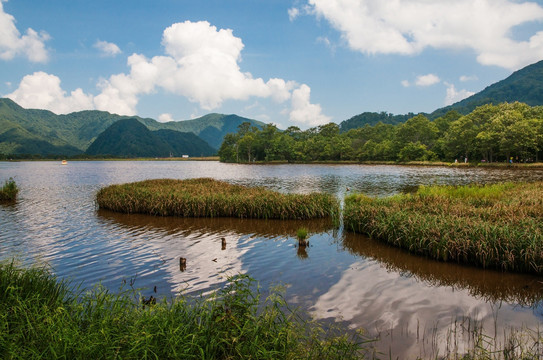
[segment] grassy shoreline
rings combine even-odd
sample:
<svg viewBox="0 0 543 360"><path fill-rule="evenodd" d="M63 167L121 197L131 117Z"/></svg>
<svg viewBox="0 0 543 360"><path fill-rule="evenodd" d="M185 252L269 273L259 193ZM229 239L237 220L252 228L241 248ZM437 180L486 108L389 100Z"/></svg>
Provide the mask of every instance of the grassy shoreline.
<svg viewBox="0 0 543 360"><path fill-rule="evenodd" d="M486 268L543 274L543 181L534 183L507 183L482 186L478 185L460 186L423 186L414 194L401 194L385 198L371 198L361 194L348 196L345 200L344 217L345 228L349 231L367 234L372 237L417 254L444 261L452 261Z"/></svg>
<svg viewBox="0 0 543 360"><path fill-rule="evenodd" d="M58 280L47 268L20 268L12 263L0 263L0 356L5 359L41 359L45 358L90 359L156 359L314 359L360 359L364 340L338 328L326 330L316 322L303 320L298 312L290 309L279 290L272 290L267 299L262 299L252 279L245 275L233 276L222 290L204 297L190 298L183 296L170 300L143 302L144 298L134 289L122 290L118 293L111 293L100 286L88 291L72 288L67 282Z"/></svg>
<svg viewBox="0 0 543 360"><path fill-rule="evenodd" d="M138 213L161 216L200 217L227 217L269 219L306 219L331 217L336 219L339 215L339 201L333 196L328 194L314 193L305 195L299 194L284 194L266 189L262 187L247 187L207 178L180 180L167 179L149 180L125 184L108 186L99 190L96 196L97 203L100 208L125 213Z"/></svg>
<svg viewBox="0 0 543 360"><path fill-rule="evenodd" d="M337 161L322 161L300 162L295 161L291 162L284 160L280 160L276 161L266 161L244 162L223 162L229 164L254 165L367 165L406 166L417 166L440 167L467 168L487 168L491 169L495 168L502 169L543 169L543 162L533 163L508 163L502 162L484 163L480 162L476 163L460 163L436 161L411 161L407 162L389 161L357 161L353 160Z"/></svg>

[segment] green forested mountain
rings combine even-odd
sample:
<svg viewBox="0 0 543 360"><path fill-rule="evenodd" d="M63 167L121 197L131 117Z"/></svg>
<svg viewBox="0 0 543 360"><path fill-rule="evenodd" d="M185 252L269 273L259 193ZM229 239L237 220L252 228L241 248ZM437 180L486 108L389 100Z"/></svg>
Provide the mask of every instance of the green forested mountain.
<svg viewBox="0 0 543 360"><path fill-rule="evenodd" d="M98 136L96 140L89 146L86 152L89 155L109 155L121 157L167 157L171 155L178 157L183 155L196 156L207 156L216 154L215 149L211 148L208 144L193 133L184 133L172 130L163 130L151 131L136 118L120 119L113 124Z"/></svg>
<svg viewBox="0 0 543 360"><path fill-rule="evenodd" d="M412 113L405 115L394 115L389 113L383 112L378 113L376 112L364 112L340 123L340 131L345 132L351 129L355 129L367 125L373 126L380 122L384 124L390 124L395 125L406 121L415 115Z"/></svg>
<svg viewBox="0 0 543 360"><path fill-rule="evenodd" d="M479 106L487 104L492 104L496 105L505 102L512 103L517 101L532 106L536 106L543 105L543 60L515 72L505 79L489 86L480 92L452 105L438 109L430 114L420 113L432 120L443 116L453 110L463 115L467 115ZM366 125L375 126L378 122L395 125L404 122L416 115L411 113L404 115L395 115L384 112L379 113L373 112L364 112L340 123L340 130L343 132L353 129L360 128Z"/></svg>
<svg viewBox="0 0 543 360"><path fill-rule="evenodd" d="M118 120L129 118L134 118L146 125L149 130L174 130L180 132L191 132L202 137L213 147L218 148L227 133L236 131L238 125L245 121L251 122L254 126L261 127L264 123L232 115L210 114L197 119L177 122L161 123L149 118L122 116L101 111L84 111L76 112L65 115L57 115L49 111L33 109L24 109L8 98L0 98L0 154L7 154L72 155L85 152L90 145L101 133Z"/></svg>
<svg viewBox="0 0 543 360"><path fill-rule="evenodd" d="M245 118L235 115L228 115L212 113L202 117L190 120L176 122L160 123L150 119L138 119L142 122L151 130L168 129L183 132L191 132L197 135L204 140L211 146L217 150L220 146L224 138L227 133L234 133L238 130L238 126L245 122L249 122L253 127L262 128L265 124L259 121Z"/></svg>
<svg viewBox="0 0 543 360"><path fill-rule="evenodd" d="M449 111L454 110L464 115L468 114L473 111L476 107L487 104L492 104L496 105L500 103L507 102L511 103L517 101L532 106L543 105L543 60L534 64L525 67L515 72L505 79L489 86L483 90L461 101L454 104L437 110L428 116L431 120L444 115Z"/></svg>
<svg viewBox="0 0 543 360"><path fill-rule="evenodd" d="M154 135L169 145L171 149L171 154L176 157L181 157L182 155L186 155L199 157L216 155L217 150L209 145L206 141L191 132L182 132L171 130L161 129L163 130L157 130L152 132Z"/></svg>

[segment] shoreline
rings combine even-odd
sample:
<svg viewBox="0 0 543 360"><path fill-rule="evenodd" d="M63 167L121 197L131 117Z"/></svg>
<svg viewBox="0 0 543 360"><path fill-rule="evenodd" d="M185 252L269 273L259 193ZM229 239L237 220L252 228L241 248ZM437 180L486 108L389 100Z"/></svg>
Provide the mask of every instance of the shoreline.
<svg viewBox="0 0 543 360"><path fill-rule="evenodd" d="M355 161L351 160L341 161L324 161L302 162L277 161L237 162L221 162L218 157L199 157L183 158L179 157L165 158L81 158L73 159L69 158L17 159L8 159L0 160L0 162L58 162L64 160L69 162L98 161L179 161L183 162L198 161L220 162L226 164L249 165L359 165L378 166L382 165L391 166L411 166L434 167L471 168L506 169L543 169L543 162L531 163L507 163L503 162L483 163L459 163L441 162L419 161L404 162L386 161Z"/></svg>

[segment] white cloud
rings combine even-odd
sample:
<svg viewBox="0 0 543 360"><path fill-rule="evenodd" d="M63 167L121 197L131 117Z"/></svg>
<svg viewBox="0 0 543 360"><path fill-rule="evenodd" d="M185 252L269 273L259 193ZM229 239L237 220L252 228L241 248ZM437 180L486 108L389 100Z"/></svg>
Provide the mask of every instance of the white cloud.
<svg viewBox="0 0 543 360"><path fill-rule="evenodd" d="M445 102L445 105L451 105L464 99L475 94L475 93L464 89L460 90L456 90L454 84L445 83L446 87L447 86Z"/></svg>
<svg viewBox="0 0 543 360"><path fill-rule="evenodd" d="M422 87L425 87L437 84L441 81L439 77L434 74L429 74L425 75L421 75L416 78L415 85Z"/></svg>
<svg viewBox="0 0 543 360"><path fill-rule="evenodd" d="M4 12L2 1L0 1L0 59L6 60L10 60L17 56L22 56L26 57L33 62L46 62L48 59L48 53L45 47L45 41L49 40L50 36L45 32L39 33L32 29L28 28L25 35L21 35L15 24L16 20L13 16Z"/></svg>
<svg viewBox="0 0 543 360"><path fill-rule="evenodd" d="M410 83L408 80L402 80L401 82L402 86L408 88L406 87L410 87L411 84Z"/></svg>
<svg viewBox="0 0 543 360"><path fill-rule="evenodd" d="M292 121L309 126L318 126L330 122L331 118L322 114L322 110L320 105L310 103L310 89L307 85L303 84L300 87L293 91L291 101L292 109L289 114Z"/></svg>
<svg viewBox="0 0 543 360"><path fill-rule="evenodd" d="M65 91L61 89L60 80L57 76L48 74L44 72L36 72L31 75L25 76L20 83L18 89L6 96L24 107L29 108L47 109L58 114L89 109L93 108L92 96L86 94L79 88L73 91L67 96Z"/></svg>
<svg viewBox="0 0 543 360"><path fill-rule="evenodd" d="M158 121L162 123L174 121L174 120L171 114L167 113L164 113L160 115L159 114Z"/></svg>
<svg viewBox="0 0 543 360"><path fill-rule="evenodd" d="M543 7L534 2L522 2L510 0L432 0L397 0L393 1L371 0L307 0L316 15L326 18L342 35L352 49L366 54L392 54L411 55L419 53L426 48L445 49L471 49L476 53L478 62L484 65L495 65L510 69L517 69L543 58L543 31L536 32L528 41L516 41L510 37L513 28L525 23L543 20Z"/></svg>
<svg viewBox="0 0 543 360"><path fill-rule="evenodd" d="M186 21L182 23L176 23L164 30L162 42L167 56L156 56L150 59L138 54L131 55L128 59L129 73L113 75L108 79L103 79L100 84L102 91L94 100L97 109L126 114L135 114L139 96L162 89L170 93L186 97L192 102L198 103L200 107L208 111L220 107L224 101L231 100L247 101L252 97L273 99L277 104L290 100L298 86L297 82L276 78L272 78L265 82L262 78L254 78L250 73L241 71L239 64L241 60L241 52L244 46L240 38L234 36L231 29L218 29L205 21L195 22ZM314 106L321 112L321 106L310 104L308 91L307 108ZM304 119L304 116L295 116L294 119ZM299 107L294 110L301 114Z"/></svg>
<svg viewBox="0 0 543 360"><path fill-rule="evenodd" d="M140 97L160 90L173 94L185 97L191 101L199 104L201 108L209 111L220 107L224 101L231 100L246 101L253 97L270 99L280 104L290 101L292 109L287 110L292 121L310 125L321 124L331 119L323 114L321 106L310 102L310 89L308 85L273 77L267 81L260 78L254 78L251 74L240 69L241 53L244 46L240 38L235 37L230 29L218 29L205 21L197 22L186 21L182 23L176 23L164 30L162 42L167 55L148 58L140 54L133 54L127 58L128 72L112 75L108 78L102 78L98 83L99 94L95 96L85 94L81 89L74 90L68 97L60 85L60 79L54 75L39 72L24 77L17 90L8 96L25 107L47 109L59 113L63 113L85 109L96 109L124 115L135 115ZM168 114L162 114L159 120L164 121L168 119Z"/></svg>
<svg viewBox="0 0 543 360"><path fill-rule="evenodd" d="M466 76L468 75L464 75L460 76L459 80L462 82L474 81L478 80L478 77L476 75Z"/></svg>
<svg viewBox="0 0 543 360"><path fill-rule="evenodd" d="M292 21L294 21L300 14L300 10L297 8L293 7L293 8L288 9L289 20Z"/></svg>
<svg viewBox="0 0 543 360"><path fill-rule="evenodd" d="M113 57L121 53L123 53L122 52L119 47L115 44L110 42L98 40L93 46L99 50L100 51L102 56L109 57Z"/></svg>

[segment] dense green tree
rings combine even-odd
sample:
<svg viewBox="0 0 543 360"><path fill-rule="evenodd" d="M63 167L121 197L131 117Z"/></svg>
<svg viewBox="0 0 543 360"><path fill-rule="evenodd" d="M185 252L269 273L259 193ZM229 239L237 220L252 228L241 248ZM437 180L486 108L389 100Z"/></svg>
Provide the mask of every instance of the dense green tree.
<svg viewBox="0 0 543 360"><path fill-rule="evenodd" d="M497 105L488 104L477 108L463 117L455 111L451 111L433 121L422 115L413 116L403 123L395 125L379 123L341 132L339 126L333 123L326 124L303 131L296 127L292 126L281 132L274 124L265 125L260 129L248 123L242 123L238 128L238 133L227 135L219 152L222 161L250 162L255 161L281 161L298 162L354 160L365 161L426 161L441 160L448 161L468 159L472 160L505 161L512 157L525 161L537 160L543 151L543 107L531 107L521 103L505 103Z"/></svg>

